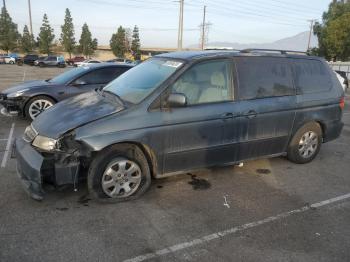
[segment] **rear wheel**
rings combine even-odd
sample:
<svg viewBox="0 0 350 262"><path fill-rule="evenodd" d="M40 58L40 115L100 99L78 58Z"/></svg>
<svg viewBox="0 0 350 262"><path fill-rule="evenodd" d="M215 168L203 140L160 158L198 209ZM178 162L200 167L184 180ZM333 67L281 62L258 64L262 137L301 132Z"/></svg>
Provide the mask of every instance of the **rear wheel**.
<svg viewBox="0 0 350 262"><path fill-rule="evenodd" d="M38 96L33 98L26 104L25 109L25 115L28 119L33 120L40 114L44 111L49 108L55 104L55 101L52 99L46 96Z"/></svg>
<svg viewBox="0 0 350 262"><path fill-rule="evenodd" d="M142 151L138 147L131 145L124 144L112 146L98 154L91 164L88 173L88 188L91 195L98 200L109 202L120 202L134 199L142 195L149 187L151 183L151 178L150 171L147 160Z"/></svg>
<svg viewBox="0 0 350 262"><path fill-rule="evenodd" d="M295 134L292 139L289 145L287 153L287 158L292 162L301 164L310 162L315 158L319 151L321 146L322 140L322 130L319 124L315 122L311 122L306 124L299 129Z"/></svg>

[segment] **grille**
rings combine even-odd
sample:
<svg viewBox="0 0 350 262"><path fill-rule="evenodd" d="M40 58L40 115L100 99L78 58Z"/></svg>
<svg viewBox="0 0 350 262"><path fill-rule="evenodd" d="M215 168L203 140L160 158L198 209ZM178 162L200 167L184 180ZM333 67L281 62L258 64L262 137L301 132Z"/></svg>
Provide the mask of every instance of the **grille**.
<svg viewBox="0 0 350 262"><path fill-rule="evenodd" d="M0 101L5 100L6 100L7 97L6 94L4 94L0 93Z"/></svg>
<svg viewBox="0 0 350 262"><path fill-rule="evenodd" d="M28 142L32 142L37 135L38 134L32 126L33 125L29 125L25 130L23 137L24 140Z"/></svg>

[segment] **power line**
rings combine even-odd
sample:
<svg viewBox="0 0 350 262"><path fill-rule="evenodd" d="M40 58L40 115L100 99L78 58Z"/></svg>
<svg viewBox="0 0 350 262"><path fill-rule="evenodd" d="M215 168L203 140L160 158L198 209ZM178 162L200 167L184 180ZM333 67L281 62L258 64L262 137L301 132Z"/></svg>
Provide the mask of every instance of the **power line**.
<svg viewBox="0 0 350 262"><path fill-rule="evenodd" d="M231 7L225 6L216 3L212 3L209 5L213 7L210 9L215 9L219 11L223 11L227 12L230 11L232 12L231 16L235 16L243 14L253 15L261 17L272 18L279 21L283 20L287 22L295 22L295 20L305 19L305 15L304 17L294 17L283 15L279 13L272 13L268 11L265 10L263 11L255 9L248 8L244 5L242 6L231 5Z"/></svg>

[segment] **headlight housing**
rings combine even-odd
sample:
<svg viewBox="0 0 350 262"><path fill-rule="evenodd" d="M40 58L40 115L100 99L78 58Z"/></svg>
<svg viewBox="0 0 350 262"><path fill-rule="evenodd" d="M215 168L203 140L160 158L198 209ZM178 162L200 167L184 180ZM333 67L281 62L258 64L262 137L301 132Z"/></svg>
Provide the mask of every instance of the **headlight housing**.
<svg viewBox="0 0 350 262"><path fill-rule="evenodd" d="M22 89L24 90L19 90L19 91L7 94L7 97L12 98L18 97L22 95L25 91L30 90L28 89Z"/></svg>
<svg viewBox="0 0 350 262"><path fill-rule="evenodd" d="M40 149L47 151L52 151L57 149L57 140L43 136L39 135L37 135L32 143L32 145Z"/></svg>

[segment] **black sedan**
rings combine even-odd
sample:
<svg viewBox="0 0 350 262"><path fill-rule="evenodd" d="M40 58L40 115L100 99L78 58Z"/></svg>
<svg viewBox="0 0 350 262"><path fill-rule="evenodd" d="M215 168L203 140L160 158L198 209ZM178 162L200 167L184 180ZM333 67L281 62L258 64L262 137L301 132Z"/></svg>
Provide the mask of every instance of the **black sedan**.
<svg viewBox="0 0 350 262"><path fill-rule="evenodd" d="M0 102L4 107L2 110L4 114L19 115L32 120L38 116L42 112L56 103L67 98L86 92L101 88L131 68L133 66L129 64L118 64L103 63L75 68L65 72L51 79L28 81L0 92Z"/></svg>

